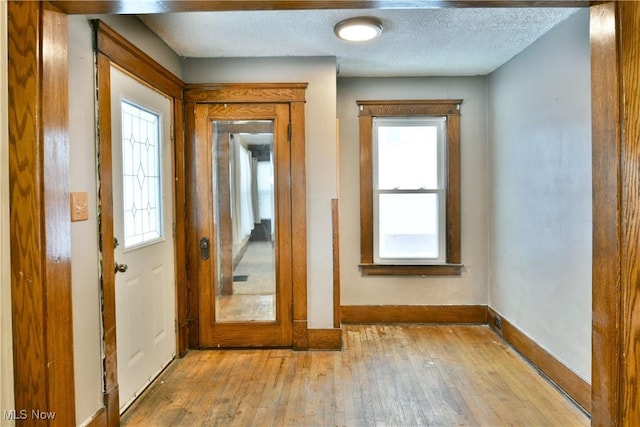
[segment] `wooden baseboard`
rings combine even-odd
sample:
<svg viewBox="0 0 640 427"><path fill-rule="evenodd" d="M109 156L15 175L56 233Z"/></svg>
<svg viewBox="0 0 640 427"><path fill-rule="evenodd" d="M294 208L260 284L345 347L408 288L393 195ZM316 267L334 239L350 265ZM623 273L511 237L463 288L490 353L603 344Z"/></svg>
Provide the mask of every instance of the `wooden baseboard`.
<svg viewBox="0 0 640 427"><path fill-rule="evenodd" d="M308 329L308 350L342 350L342 331L339 327L334 329Z"/></svg>
<svg viewBox="0 0 640 427"><path fill-rule="evenodd" d="M589 414L591 411L591 386L552 355L545 350L490 307L488 307L488 323L491 328L508 343L523 356L527 359L551 381L555 384Z"/></svg>
<svg viewBox="0 0 640 427"><path fill-rule="evenodd" d="M293 349L299 351L304 351L308 349L308 337L307 320L294 320L293 325Z"/></svg>
<svg viewBox="0 0 640 427"><path fill-rule="evenodd" d="M343 323L466 323L464 324L473 323L485 324L487 321L487 306L483 305L440 305L436 306L422 305L380 305L376 306L341 306L341 319Z"/></svg>

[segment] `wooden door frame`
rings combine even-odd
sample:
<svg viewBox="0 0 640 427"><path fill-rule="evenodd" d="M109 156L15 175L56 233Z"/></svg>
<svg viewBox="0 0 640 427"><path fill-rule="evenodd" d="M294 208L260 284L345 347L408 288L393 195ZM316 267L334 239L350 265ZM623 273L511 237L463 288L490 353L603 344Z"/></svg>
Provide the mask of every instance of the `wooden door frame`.
<svg viewBox="0 0 640 427"><path fill-rule="evenodd" d="M119 397L117 371L115 273L113 215L111 112L111 68L115 66L145 84L169 97L172 104L172 162L174 166L174 220L175 224L174 251L176 297L177 343L178 355L184 355L187 350L187 327L185 306L186 294L185 287L186 273L184 257L178 255L184 252L185 239L183 230L185 225L184 159L182 117L182 89L185 85L182 81L101 21L95 20L91 22L95 41L98 133L97 144L98 198L98 213L100 256L100 278L102 293L102 321L103 327L105 412L108 424L119 418Z"/></svg>
<svg viewBox="0 0 640 427"><path fill-rule="evenodd" d="M8 2L9 163L11 212L10 217L11 264L15 389L16 408L49 408L57 410L56 424L75 425L75 412L71 310L71 274L68 203L68 130L66 90L58 90L52 97L53 88L67 88L67 55L48 55L51 51L65 52L68 45L65 14L118 13L158 13L176 11L225 10L320 9L402 7L499 7L590 6L588 1L476 1L470 0L346 1L332 0L299 2L237 0L200 2L187 1L142 3L121 1L107 2L55 1L52 8L46 2ZM630 315L637 313L638 295L634 272L638 270L637 241L627 230L637 230L640 225L636 196L629 190L635 188L638 165L631 156L635 151L635 142L625 138L625 124L640 121L640 113L637 109L639 95L624 83L632 77L631 56L621 48L640 49L632 34L633 24L627 20L637 6L634 1L626 4L594 2L591 12L593 143L593 240L593 293L592 424L614 426L640 424L640 401L628 399L636 389L635 381L625 374L639 371L640 360L627 357L640 327ZM105 418L105 422L117 426L117 418ZM56 369L49 369L54 357ZM176 161L176 169L184 164Z"/></svg>
<svg viewBox="0 0 640 427"><path fill-rule="evenodd" d="M185 114L185 159L187 166L186 171L186 205L190 207L186 226L187 234L186 255L189 275L187 284L189 323L189 347L200 347L198 275L201 267L199 260L198 242L204 231L199 229L201 221L197 219L194 199L198 193L198 181L195 175L197 160L202 157L196 150L195 108L197 104L250 103L289 104L291 130L290 146L291 152L291 217L292 239L291 246L293 317L293 349L306 350L308 346L307 311L307 261L305 141L305 115L304 108L307 83L261 83L259 84L189 84L185 86L184 94Z"/></svg>

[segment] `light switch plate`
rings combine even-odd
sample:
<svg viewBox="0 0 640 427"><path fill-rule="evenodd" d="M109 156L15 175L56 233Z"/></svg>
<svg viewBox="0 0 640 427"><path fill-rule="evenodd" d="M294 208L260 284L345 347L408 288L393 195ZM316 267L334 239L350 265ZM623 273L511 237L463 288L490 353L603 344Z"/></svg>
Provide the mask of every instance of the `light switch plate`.
<svg viewBox="0 0 640 427"><path fill-rule="evenodd" d="M71 206L71 222L80 221L84 221L88 220L89 216L88 207L88 192L71 192L70 202Z"/></svg>

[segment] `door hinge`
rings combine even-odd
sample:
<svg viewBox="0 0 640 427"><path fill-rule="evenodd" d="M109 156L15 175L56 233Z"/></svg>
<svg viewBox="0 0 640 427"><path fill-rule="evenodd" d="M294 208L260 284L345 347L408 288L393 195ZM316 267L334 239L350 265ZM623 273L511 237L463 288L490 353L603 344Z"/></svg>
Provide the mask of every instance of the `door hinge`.
<svg viewBox="0 0 640 427"><path fill-rule="evenodd" d="M290 122L288 125L288 141L291 142L292 136L292 126Z"/></svg>

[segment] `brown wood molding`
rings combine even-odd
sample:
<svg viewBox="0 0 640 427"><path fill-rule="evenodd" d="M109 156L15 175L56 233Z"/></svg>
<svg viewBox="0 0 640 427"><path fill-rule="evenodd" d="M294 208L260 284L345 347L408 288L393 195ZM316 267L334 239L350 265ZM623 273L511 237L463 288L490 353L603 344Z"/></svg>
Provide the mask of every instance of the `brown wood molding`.
<svg viewBox="0 0 640 427"><path fill-rule="evenodd" d="M11 280L15 409L54 411L56 425L75 425L75 404L73 342L69 184L67 17L45 2L9 2L7 6L8 40L9 153ZM34 425L37 420L31 419L24 424Z"/></svg>
<svg viewBox="0 0 640 427"><path fill-rule="evenodd" d="M359 117L360 162L359 168L360 188L360 244L361 264L373 264L374 257L373 252L373 193L372 189L373 175L373 150L371 141L373 137L373 117L368 115L364 115Z"/></svg>
<svg viewBox="0 0 640 427"><path fill-rule="evenodd" d="M303 351L308 350L308 337L307 320L294 320L293 325L293 350Z"/></svg>
<svg viewBox="0 0 640 427"><path fill-rule="evenodd" d="M100 132L100 140L97 151L97 168L99 184L98 201L98 222L100 231L99 242L101 254L100 280L102 296L102 314L104 357L104 390L107 395L111 395L118 387L117 377L116 314L115 277L111 266L115 265L114 250L112 179L111 121L110 74L110 59L99 52L96 57L97 81L98 94L106 94L98 97L98 128ZM109 399L105 401L107 414L110 415L114 409L109 406L113 401ZM115 401L115 408L119 410L119 402Z"/></svg>
<svg viewBox="0 0 640 427"><path fill-rule="evenodd" d="M360 305L356 306L341 306L342 323L456 323L476 323L483 324L487 322L487 306L483 305Z"/></svg>
<svg viewBox="0 0 640 427"><path fill-rule="evenodd" d="M593 313L592 318L592 394L591 413L593 426L619 426L621 422L621 388L625 385L621 375L621 346L620 327L622 306L621 275L621 257L625 254L621 238L622 232L621 205L623 201L620 190L621 180L622 137L621 114L618 24L617 7L613 2L591 7L590 21L592 116L593 249L592 284Z"/></svg>
<svg viewBox="0 0 640 427"><path fill-rule="evenodd" d="M488 321L489 325L494 331L529 361L589 414L591 409L591 388L590 384L580 377L507 320L489 307L488 310ZM500 318L500 328L497 327L497 319Z"/></svg>
<svg viewBox="0 0 640 427"><path fill-rule="evenodd" d="M184 121L185 125L184 132L185 136L184 151L185 173L185 195L184 199L186 208L185 219L185 249L186 307L186 317L183 321L188 331L188 347L195 348L199 346L199 292L197 284L199 265L199 223L195 207L198 202L198 193L196 172L199 159L195 142L195 115L185 112L195 111L195 103L184 103Z"/></svg>
<svg viewBox="0 0 640 427"><path fill-rule="evenodd" d="M356 101L360 108L360 117L365 116L392 116L435 115L460 116L459 106L464 101L461 99L446 99L444 100L360 100Z"/></svg>
<svg viewBox="0 0 640 427"><path fill-rule="evenodd" d="M174 210L176 214L174 215L175 227L174 240L176 285L177 283L176 298L178 330L178 354L181 358L188 352L187 289L187 280L186 223L186 175L184 130L183 105L181 99L174 99L173 106L173 116L174 130L173 141L175 193Z"/></svg>
<svg viewBox="0 0 640 427"><path fill-rule="evenodd" d="M339 199L332 199L332 229L333 233L332 236L333 258L333 308L334 328L340 328L341 321L340 320L340 265L339 234Z"/></svg>
<svg viewBox="0 0 640 427"><path fill-rule="evenodd" d="M361 253L360 268L363 275L460 275L462 270L461 259L461 226L460 205L461 201L460 168L460 107L463 99L444 99L424 100L356 100L359 110L360 182L360 249ZM446 265L383 265L374 263L374 229L373 225L374 207L373 171L374 165L373 117L406 117L409 116L447 116L446 127L447 178L446 189Z"/></svg>
<svg viewBox="0 0 640 427"><path fill-rule="evenodd" d="M225 84L186 84L184 91L184 98L185 102L201 103L233 103L237 102L246 103L275 103L282 102L286 103L295 102L305 102L307 83L245 83L237 84L233 83Z"/></svg>
<svg viewBox="0 0 640 427"><path fill-rule="evenodd" d="M342 330L338 327L333 329L308 329L308 350L342 350Z"/></svg>
<svg viewBox="0 0 640 427"><path fill-rule="evenodd" d="M622 414L622 426L640 426L640 393L638 382L640 374L640 218L638 214L640 207L640 164L638 160L640 155L640 104L638 100L640 92L640 33L637 26L640 21L640 4L636 2L617 2L619 21L620 70L622 89L622 99L623 135L621 168L621 209L622 251L619 257L621 261L621 327L617 330L620 351L619 358L621 370L619 374L623 383L621 390L619 409ZM599 262L599 257L594 257L594 266Z"/></svg>
<svg viewBox="0 0 640 427"><path fill-rule="evenodd" d="M182 99L182 90L184 86L184 82L148 55L127 40L100 20L92 20L92 24L95 40L95 49L99 52L110 58L112 62L130 74L134 77L147 83L155 89L160 91L173 98Z"/></svg>
<svg viewBox="0 0 640 427"><path fill-rule="evenodd" d="M307 205L306 182L306 143L305 102L299 99L290 102L290 119L292 126L290 145L291 145L291 178L292 182L291 197L291 223L293 239L292 244L292 268L293 292L292 299L294 328L297 322L304 322L305 326L308 319L307 256ZM306 346L306 337L300 337L300 346ZM298 346L294 329L294 347ZM304 89L308 85L304 84Z"/></svg>
<svg viewBox="0 0 640 427"><path fill-rule="evenodd" d="M278 0L274 1L264 0L179 0L156 2L108 1L63 0L52 2L68 14L140 14L209 11L285 10L328 9L356 9L413 8L417 9L478 7L587 7L593 2L583 0L436 0Z"/></svg>
<svg viewBox="0 0 640 427"><path fill-rule="evenodd" d="M396 276L400 275L407 276L459 276L462 271L463 265L459 264L439 264L427 265L375 264L360 264L359 266L363 276Z"/></svg>

